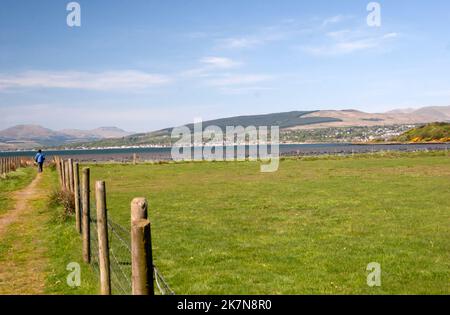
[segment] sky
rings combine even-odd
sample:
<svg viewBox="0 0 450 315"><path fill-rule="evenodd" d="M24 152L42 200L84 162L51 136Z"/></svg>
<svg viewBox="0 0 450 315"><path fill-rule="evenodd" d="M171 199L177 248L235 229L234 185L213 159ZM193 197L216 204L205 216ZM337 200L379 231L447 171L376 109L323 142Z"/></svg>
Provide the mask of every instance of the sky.
<svg viewBox="0 0 450 315"><path fill-rule="evenodd" d="M446 0L423 1L419 0L394 0L379 1L381 16L379 27L367 22L369 1L355 0L163 0L159 1L149 0L79 0L81 26L69 27L67 23L67 4L71 1L51 0L30 1L20 0L0 0L0 130L18 124L37 124L57 130L70 128L91 129L103 126L116 126L129 131L142 132L189 123L200 118L204 120L240 115L248 115L300 110L355 109L370 112L384 112L392 109L450 105L450 2Z"/></svg>

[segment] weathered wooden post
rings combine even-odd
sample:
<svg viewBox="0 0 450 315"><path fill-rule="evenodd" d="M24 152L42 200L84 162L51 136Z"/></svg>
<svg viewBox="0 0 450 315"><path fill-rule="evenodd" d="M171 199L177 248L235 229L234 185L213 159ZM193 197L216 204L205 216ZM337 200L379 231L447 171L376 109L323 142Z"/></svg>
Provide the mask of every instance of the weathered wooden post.
<svg viewBox="0 0 450 315"><path fill-rule="evenodd" d="M64 190L65 188L65 184L64 167L64 160L62 159L60 159L60 164L61 174L61 178L62 182L61 189Z"/></svg>
<svg viewBox="0 0 450 315"><path fill-rule="evenodd" d="M63 182L62 190L66 190L66 179L65 168L66 170L65 164L66 164L63 158L61 161L62 178Z"/></svg>
<svg viewBox="0 0 450 315"><path fill-rule="evenodd" d="M81 221L80 196L80 185L79 168L79 164L77 161L74 166L74 189L75 209L76 229L78 233L81 233Z"/></svg>
<svg viewBox="0 0 450 315"><path fill-rule="evenodd" d="M58 173L59 181L61 189L63 188L63 178L61 166L61 161L60 157L56 157L56 166Z"/></svg>
<svg viewBox="0 0 450 315"><path fill-rule="evenodd" d="M61 183L62 181L61 188L63 191L65 186L64 167L64 161L61 157L59 160L60 165L60 169L61 175L60 173L61 179Z"/></svg>
<svg viewBox="0 0 450 315"><path fill-rule="evenodd" d="M68 160L69 174L69 188L70 192L74 193L74 175L73 164L73 160L71 159Z"/></svg>
<svg viewBox="0 0 450 315"><path fill-rule="evenodd" d="M135 152L133 155L133 164L136 165L137 163L137 156Z"/></svg>
<svg viewBox="0 0 450 315"><path fill-rule="evenodd" d="M90 246L90 189L89 185L90 181L90 172L89 168L83 168L82 185L82 231L83 247L82 245L83 251L83 259L85 263L90 263L91 259Z"/></svg>
<svg viewBox="0 0 450 315"><path fill-rule="evenodd" d="M108 234L107 212L106 205L106 198L105 181L97 181L95 186L96 196L97 222L98 241L99 259L100 281L101 293L103 295L110 295L111 293L110 268Z"/></svg>
<svg viewBox="0 0 450 315"><path fill-rule="evenodd" d="M67 161L64 163L65 167L65 189L69 191L70 191L70 181L69 166L69 162Z"/></svg>
<svg viewBox="0 0 450 315"><path fill-rule="evenodd" d="M150 222L147 218L147 202L145 198L135 198L131 204L131 240L132 276L132 295L154 295L153 272L152 247L151 242L151 226Z"/></svg>

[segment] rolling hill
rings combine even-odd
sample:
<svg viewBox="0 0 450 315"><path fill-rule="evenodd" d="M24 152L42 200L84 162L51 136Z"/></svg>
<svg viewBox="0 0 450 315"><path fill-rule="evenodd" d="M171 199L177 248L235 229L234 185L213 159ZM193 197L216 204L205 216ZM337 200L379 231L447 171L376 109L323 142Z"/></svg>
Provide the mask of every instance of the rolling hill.
<svg viewBox="0 0 450 315"><path fill-rule="evenodd" d="M442 123L433 123L429 124L416 128L410 130L399 136L394 139L395 141L406 142L450 142L450 123L440 122Z"/></svg>
<svg viewBox="0 0 450 315"><path fill-rule="evenodd" d="M450 106L444 107L426 107L419 109L398 110L385 113L367 113L355 110L298 111L260 115L238 116L207 121L203 122L203 128L213 125L217 126L224 130L226 126L241 126L246 127L251 125L256 127L263 126L280 126L281 131L309 130L327 128L356 127L366 126L371 127L377 126L410 125L428 123L437 121L450 122ZM89 143L84 143L83 146L88 147L105 147L128 146L160 144L170 145L172 141L170 137L173 128L167 128L157 131L137 134L115 139L106 139ZM193 124L188 124L187 127L193 130Z"/></svg>
<svg viewBox="0 0 450 315"><path fill-rule="evenodd" d="M223 130L228 126L241 126L245 127L252 126L258 127L263 126L279 126L281 130L295 127L309 125L313 126L317 124L336 122L340 121L340 118L326 117L307 117L305 116L314 112L308 111L294 111L292 112L278 113L262 115L239 116L206 121L202 123L203 128L210 126L217 126ZM85 144L90 147L94 146L98 147L119 146L145 145L152 144L171 144L170 138L173 127L160 130L154 132L137 134L132 135L118 139L107 139ZM185 125L192 131L194 128L194 123Z"/></svg>

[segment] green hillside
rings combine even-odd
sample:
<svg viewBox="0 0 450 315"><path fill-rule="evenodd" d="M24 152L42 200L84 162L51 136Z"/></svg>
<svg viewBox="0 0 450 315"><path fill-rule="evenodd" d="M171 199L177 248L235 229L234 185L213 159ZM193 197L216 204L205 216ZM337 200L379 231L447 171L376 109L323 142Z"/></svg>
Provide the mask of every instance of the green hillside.
<svg viewBox="0 0 450 315"><path fill-rule="evenodd" d="M450 142L450 123L446 123L442 122L443 123L433 123L409 130L395 139L396 141L407 142Z"/></svg>
<svg viewBox="0 0 450 315"><path fill-rule="evenodd" d="M292 112L278 113L272 114L260 115L240 116L207 121L202 122L204 128L211 126L217 126L223 130L228 126L241 126L245 127L252 126L258 127L263 126L278 126L282 129L303 125L308 125L329 122L342 121L339 119L328 117L302 117L315 111L294 111ZM121 138L102 140L88 143L73 145L76 146L97 147L120 146L145 145L150 144L171 144L171 133L174 128L168 128L163 130L147 133L136 134ZM188 124L187 127L193 131L194 124Z"/></svg>

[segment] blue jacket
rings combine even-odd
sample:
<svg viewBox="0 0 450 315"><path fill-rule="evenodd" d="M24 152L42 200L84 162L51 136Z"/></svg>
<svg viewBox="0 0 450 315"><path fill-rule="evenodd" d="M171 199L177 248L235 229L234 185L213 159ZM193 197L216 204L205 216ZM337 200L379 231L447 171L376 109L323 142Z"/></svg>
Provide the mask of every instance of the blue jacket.
<svg viewBox="0 0 450 315"><path fill-rule="evenodd" d="M45 155L42 153L37 153L35 157L35 161L38 163L43 163L45 160Z"/></svg>

